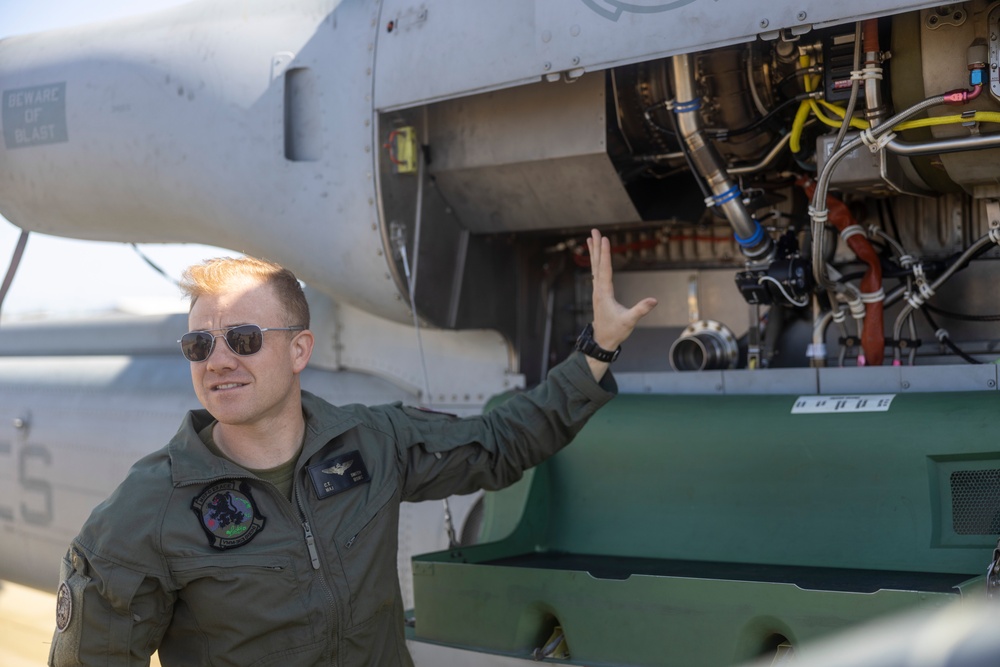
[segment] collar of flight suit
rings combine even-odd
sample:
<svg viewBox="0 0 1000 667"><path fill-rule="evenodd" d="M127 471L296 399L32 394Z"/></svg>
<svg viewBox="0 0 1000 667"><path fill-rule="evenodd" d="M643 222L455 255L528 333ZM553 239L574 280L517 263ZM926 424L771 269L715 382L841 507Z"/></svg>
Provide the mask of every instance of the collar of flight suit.
<svg viewBox="0 0 1000 667"><path fill-rule="evenodd" d="M247 477L252 476L247 470L226 459L213 455L200 439L198 433L215 419L206 409L189 411L180 429L167 446L171 464L171 475L174 486L211 482L219 479ZM305 440L296 468L300 468L310 458L335 438L361 423L360 419L352 411L334 406L307 391L302 391L302 406L306 421Z"/></svg>

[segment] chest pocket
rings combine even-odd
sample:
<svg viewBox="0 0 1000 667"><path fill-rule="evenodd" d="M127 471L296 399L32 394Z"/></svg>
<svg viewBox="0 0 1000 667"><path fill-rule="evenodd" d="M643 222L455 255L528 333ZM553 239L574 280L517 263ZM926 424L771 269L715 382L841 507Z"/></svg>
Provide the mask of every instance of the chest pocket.
<svg viewBox="0 0 1000 667"><path fill-rule="evenodd" d="M170 559L169 566L179 587L178 600L184 604L176 607L173 621L164 640L165 644L175 641L188 645L208 636L207 652L214 655L223 655L235 665L267 664L270 657L297 651L322 639L315 630L323 626L322 611L316 608L310 609L308 592L301 582L291 559L268 554L243 554L236 553Z"/></svg>
<svg viewBox="0 0 1000 667"><path fill-rule="evenodd" d="M360 625L388 606L392 605L398 590L397 550L399 505L396 487L390 486L385 488L336 534L336 546L349 593L349 602L352 627Z"/></svg>

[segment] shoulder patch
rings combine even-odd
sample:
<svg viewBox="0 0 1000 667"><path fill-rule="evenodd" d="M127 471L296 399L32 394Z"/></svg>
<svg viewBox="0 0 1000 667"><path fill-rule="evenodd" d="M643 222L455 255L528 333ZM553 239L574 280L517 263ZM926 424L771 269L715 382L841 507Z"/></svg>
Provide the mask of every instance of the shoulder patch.
<svg viewBox="0 0 1000 667"><path fill-rule="evenodd" d="M60 584L58 589L56 603L56 625L57 631L61 633L65 631L69 625L72 618L73 608L72 594L68 585L65 581Z"/></svg>
<svg viewBox="0 0 1000 667"><path fill-rule="evenodd" d="M192 502L191 507L208 537L210 546L220 550L224 550L241 546L253 539L264 527L265 517L261 516L253 500L249 486L246 482L234 480L226 480L208 485Z"/></svg>
<svg viewBox="0 0 1000 667"><path fill-rule="evenodd" d="M308 471L318 499L323 499L354 487L360 484L370 482L371 478L359 451L355 450L308 467Z"/></svg>

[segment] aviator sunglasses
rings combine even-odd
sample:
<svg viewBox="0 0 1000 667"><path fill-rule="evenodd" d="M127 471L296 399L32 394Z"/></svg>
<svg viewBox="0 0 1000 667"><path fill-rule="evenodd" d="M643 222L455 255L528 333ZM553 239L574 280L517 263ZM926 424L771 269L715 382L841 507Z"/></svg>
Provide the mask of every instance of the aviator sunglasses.
<svg viewBox="0 0 1000 667"><path fill-rule="evenodd" d="M191 362L202 362L208 359L214 349L216 339L221 337L225 339L228 346L236 354L240 356L250 356L260 351L263 341L263 333L269 331L291 331L304 330L305 326L278 327L262 328L254 323L212 330L192 331L184 334L178 342L181 347L182 354ZM216 331L225 332L220 334L212 333Z"/></svg>

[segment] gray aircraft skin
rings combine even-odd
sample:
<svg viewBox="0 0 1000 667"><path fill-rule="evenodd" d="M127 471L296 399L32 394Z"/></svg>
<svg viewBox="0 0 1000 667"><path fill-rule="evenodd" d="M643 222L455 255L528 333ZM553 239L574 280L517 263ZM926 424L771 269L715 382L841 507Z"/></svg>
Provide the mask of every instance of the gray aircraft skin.
<svg viewBox="0 0 1000 667"><path fill-rule="evenodd" d="M201 243L268 258L290 267L308 286L318 346L303 386L335 403L401 401L461 414L476 414L496 395L535 384L567 353L589 317L590 286L583 240L593 226L612 238L619 301L655 296L661 304L638 328L613 369L624 396L799 397L796 409L814 414L833 408L857 414L909 394L997 396L997 246L1000 242L1000 6L986 2L663 0L518 0L482 4L458 0L198 0L146 16L0 40L0 213L23 230L91 240L143 243ZM164 445L196 401L176 341L187 327L184 315L0 326L0 578L53 591L63 551L93 507L110 493L136 459ZM980 596L1000 529L1000 453L992 436L969 432L964 412L951 447L924 456L911 481L928 496L911 510L930 563L961 559L960 572L976 570L957 597ZM401 570L407 601L409 555L448 547L442 508L437 505L403 514ZM515 665L525 659L419 641L410 643L418 664ZM978 480L968 508L936 504L941 469ZM452 501L459 533L475 498ZM912 664L886 650L866 665ZM919 662L972 665L998 652L995 643L964 662ZM845 429L839 443L864 442L864 435ZM858 112L855 126L843 128L845 107ZM857 236L878 258L866 265ZM728 665L754 657L733 652Z"/></svg>

